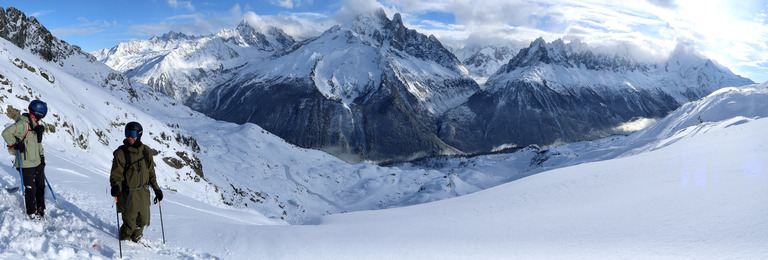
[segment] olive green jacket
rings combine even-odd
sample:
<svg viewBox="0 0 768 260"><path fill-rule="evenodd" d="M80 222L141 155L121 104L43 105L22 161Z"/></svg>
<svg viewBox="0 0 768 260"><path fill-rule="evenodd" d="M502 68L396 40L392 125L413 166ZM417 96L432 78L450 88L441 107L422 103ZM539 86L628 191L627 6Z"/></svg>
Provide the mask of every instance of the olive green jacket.
<svg viewBox="0 0 768 260"><path fill-rule="evenodd" d="M110 174L110 185L117 185L120 189L120 193L118 197L118 211L123 212L136 212L151 205L149 187L155 190L161 189L156 180L155 165L152 156L152 150L147 146L141 143L138 147L133 147L129 145L127 140L123 141L130 155L131 165L128 170L124 172L126 165L126 160L124 152L120 147L113 152L113 162ZM144 153L145 149L149 159L149 163L145 160Z"/></svg>
<svg viewBox="0 0 768 260"><path fill-rule="evenodd" d="M38 137L34 130L34 128L39 124L31 120L28 114L26 113L20 115L16 122L2 131L2 136L4 140L8 145L15 145L19 140L23 140L25 148L25 152L21 153L22 168L31 168L39 166L42 160L41 158L44 154L42 143L38 141ZM18 154L16 149L10 148L9 153L15 156L14 167L18 168ZM24 137L26 132L26 139Z"/></svg>

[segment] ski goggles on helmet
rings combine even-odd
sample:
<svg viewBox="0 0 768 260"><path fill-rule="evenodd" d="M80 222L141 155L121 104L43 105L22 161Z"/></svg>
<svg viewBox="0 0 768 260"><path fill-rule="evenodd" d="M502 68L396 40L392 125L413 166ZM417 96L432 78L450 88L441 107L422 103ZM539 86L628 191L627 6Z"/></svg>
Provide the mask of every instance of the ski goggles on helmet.
<svg viewBox="0 0 768 260"><path fill-rule="evenodd" d="M128 138L137 138L139 133L138 132L137 130L126 130L125 133L125 137Z"/></svg>

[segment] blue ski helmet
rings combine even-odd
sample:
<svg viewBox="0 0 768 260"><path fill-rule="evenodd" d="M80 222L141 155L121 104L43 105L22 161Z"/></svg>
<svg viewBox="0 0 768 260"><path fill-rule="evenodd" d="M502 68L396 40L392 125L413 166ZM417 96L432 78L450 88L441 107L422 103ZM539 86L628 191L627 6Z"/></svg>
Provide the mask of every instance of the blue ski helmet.
<svg viewBox="0 0 768 260"><path fill-rule="evenodd" d="M143 129L141 125L137 122L130 122L126 125L125 132L125 136L126 138L131 137L135 138L140 139L143 133Z"/></svg>
<svg viewBox="0 0 768 260"><path fill-rule="evenodd" d="M34 100L29 104L28 108L29 112L35 115L36 117L41 119L45 117L47 113L47 105L45 102L38 100Z"/></svg>

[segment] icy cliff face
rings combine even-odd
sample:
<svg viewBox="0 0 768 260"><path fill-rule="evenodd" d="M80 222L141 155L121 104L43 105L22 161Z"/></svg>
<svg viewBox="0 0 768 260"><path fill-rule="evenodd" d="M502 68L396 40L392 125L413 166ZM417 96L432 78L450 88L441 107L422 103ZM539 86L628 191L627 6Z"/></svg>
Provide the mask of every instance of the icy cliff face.
<svg viewBox="0 0 768 260"><path fill-rule="evenodd" d="M440 120L440 138L449 144L466 152L486 151L505 144L523 146L530 144L545 145L560 142L570 142L601 137L619 133L612 129L622 123L639 118L660 118L687 101L700 98L722 87L748 85L753 81L734 74L727 69L680 46L673 53L668 60L660 63L643 63L622 55L597 54L586 44L576 41L567 44L560 40L549 43L540 38L521 51L488 80L485 89L472 96L467 103L446 113Z"/></svg>

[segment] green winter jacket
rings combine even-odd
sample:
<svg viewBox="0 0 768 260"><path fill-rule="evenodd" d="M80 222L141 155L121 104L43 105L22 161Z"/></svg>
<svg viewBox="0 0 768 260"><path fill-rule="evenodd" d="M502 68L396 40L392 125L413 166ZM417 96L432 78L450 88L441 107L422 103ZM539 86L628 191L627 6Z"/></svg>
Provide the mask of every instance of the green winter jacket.
<svg viewBox="0 0 768 260"><path fill-rule="evenodd" d="M160 189L156 179L155 168L155 164L152 157L152 150L147 146L141 143L138 147L133 147L129 145L127 140L124 140L124 147L127 147L130 157L131 165L126 172L126 158L122 146L117 149L113 152L113 162L110 175L110 185L117 185L120 189L120 193L118 197L118 211L132 213L151 206L149 187L155 190ZM148 161L145 157L144 154L148 155Z"/></svg>
<svg viewBox="0 0 768 260"><path fill-rule="evenodd" d="M42 143L38 141L38 137L34 130L34 129L38 124L31 120L28 114L24 113L19 117L15 123L3 130L2 135L3 138L8 145L15 145L19 140L23 140L25 151L21 155L22 168L33 168L39 166L42 160L41 158L44 154ZM9 153L15 156L13 158L18 158L17 151L16 149L10 148ZM18 168L18 159L15 159L14 166Z"/></svg>

